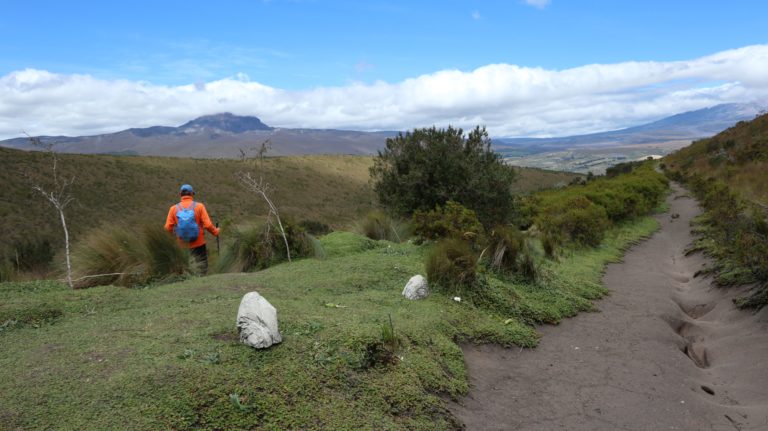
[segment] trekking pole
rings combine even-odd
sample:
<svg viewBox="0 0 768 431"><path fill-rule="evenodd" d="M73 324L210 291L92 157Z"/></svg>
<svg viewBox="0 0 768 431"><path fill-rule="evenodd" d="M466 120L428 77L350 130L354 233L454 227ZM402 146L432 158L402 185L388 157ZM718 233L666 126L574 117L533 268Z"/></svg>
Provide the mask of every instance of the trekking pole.
<svg viewBox="0 0 768 431"><path fill-rule="evenodd" d="M220 253L220 239L219 235L216 236L217 250L217 257ZM215 225L215 226L218 230L219 226L219 222L217 221Z"/></svg>

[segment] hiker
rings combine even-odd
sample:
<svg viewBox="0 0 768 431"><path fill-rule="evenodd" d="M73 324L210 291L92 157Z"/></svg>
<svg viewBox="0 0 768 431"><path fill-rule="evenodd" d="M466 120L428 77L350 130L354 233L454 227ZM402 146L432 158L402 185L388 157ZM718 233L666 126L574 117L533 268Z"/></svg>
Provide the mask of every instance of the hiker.
<svg viewBox="0 0 768 431"><path fill-rule="evenodd" d="M206 244L203 229L207 230L215 236L219 236L219 229L213 225L205 207L202 203L193 201L195 193L191 185L185 184L180 187L179 194L181 198L180 202L170 207L165 225L165 230L175 234L179 241L189 248L191 253L199 264L203 275L207 274L208 260Z"/></svg>

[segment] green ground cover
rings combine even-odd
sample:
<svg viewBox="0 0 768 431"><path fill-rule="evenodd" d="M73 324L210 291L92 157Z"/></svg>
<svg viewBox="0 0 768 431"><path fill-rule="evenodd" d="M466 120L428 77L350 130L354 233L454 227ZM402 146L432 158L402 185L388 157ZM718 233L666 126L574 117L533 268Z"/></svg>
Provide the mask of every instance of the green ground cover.
<svg viewBox="0 0 768 431"><path fill-rule="evenodd" d="M254 273L217 275L139 289L104 287L71 291L58 282L44 281L0 284L0 429L453 429L458 427L444 406L447 399L467 392L467 377L459 345L461 341L489 342L526 347L535 346L539 337L532 324L556 321L593 308L591 301L607 293L600 282L605 263L617 261L626 247L656 230L656 221L648 216L612 226L599 247L562 250L558 261L543 261L538 282L527 283L486 273L493 294L504 298L509 305L503 313L435 294L422 301L407 301L399 294L410 276L423 272L424 255L431 245L397 244L368 240L350 233L336 232L321 238L326 258L297 260ZM277 308L284 343L259 352L238 343L234 320L241 297L252 289L261 293ZM385 333L391 318L397 342Z"/></svg>

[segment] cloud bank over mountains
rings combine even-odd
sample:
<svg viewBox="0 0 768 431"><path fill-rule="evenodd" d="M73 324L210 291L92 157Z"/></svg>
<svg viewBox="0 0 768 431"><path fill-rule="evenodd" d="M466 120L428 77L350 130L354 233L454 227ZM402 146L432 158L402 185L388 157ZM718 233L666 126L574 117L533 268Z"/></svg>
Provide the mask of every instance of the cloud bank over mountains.
<svg viewBox="0 0 768 431"><path fill-rule="evenodd" d="M128 128L161 125L175 126L202 115L226 111L241 115L256 115L270 126L364 130L403 130L415 127L453 125L468 128L478 124L487 126L492 136L563 136L622 128L682 112L732 102L768 102L768 45L753 45L689 60L666 62L647 61L589 65L563 70L551 70L507 64L492 64L470 71L444 70L396 82L352 83L342 87L320 87L303 90L286 90L251 81L243 74L215 81L178 86L166 86L138 81L100 79L89 75L63 74L33 69L12 72L0 78L0 139L18 137L24 131L32 135L86 135L112 132Z"/></svg>

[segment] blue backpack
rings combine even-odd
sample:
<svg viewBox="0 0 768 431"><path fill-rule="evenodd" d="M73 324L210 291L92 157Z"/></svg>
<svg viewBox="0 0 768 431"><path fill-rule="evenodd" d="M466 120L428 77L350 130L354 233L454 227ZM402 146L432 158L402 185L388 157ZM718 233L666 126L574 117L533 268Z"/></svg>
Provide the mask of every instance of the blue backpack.
<svg viewBox="0 0 768 431"><path fill-rule="evenodd" d="M191 205L187 208L183 208L180 203L177 206L177 212L176 214L178 222L175 229L175 235L185 242L191 242L197 240L199 233L199 227L196 221L194 211L196 203L193 201Z"/></svg>

